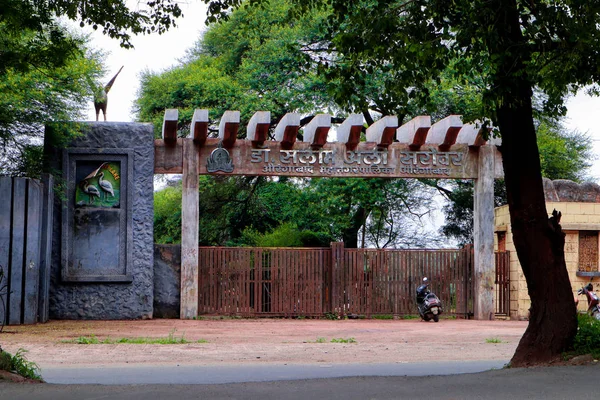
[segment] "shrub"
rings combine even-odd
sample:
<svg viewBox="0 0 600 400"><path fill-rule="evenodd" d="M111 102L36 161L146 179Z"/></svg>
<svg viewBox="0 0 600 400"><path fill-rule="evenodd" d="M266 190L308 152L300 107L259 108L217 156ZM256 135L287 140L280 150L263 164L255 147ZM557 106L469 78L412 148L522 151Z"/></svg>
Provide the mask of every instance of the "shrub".
<svg viewBox="0 0 600 400"><path fill-rule="evenodd" d="M600 357L600 321L586 314L580 314L578 317L578 330L574 342L574 350L576 354L592 354L593 357Z"/></svg>

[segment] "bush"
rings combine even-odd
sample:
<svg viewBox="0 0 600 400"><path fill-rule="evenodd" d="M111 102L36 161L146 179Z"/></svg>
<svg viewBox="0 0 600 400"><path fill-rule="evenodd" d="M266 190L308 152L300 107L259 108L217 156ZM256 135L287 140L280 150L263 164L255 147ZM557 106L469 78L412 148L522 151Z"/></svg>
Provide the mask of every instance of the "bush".
<svg viewBox="0 0 600 400"><path fill-rule="evenodd" d="M574 342L574 350L576 354L591 354L595 358L600 357L600 321L586 314L580 314L578 317L578 330Z"/></svg>

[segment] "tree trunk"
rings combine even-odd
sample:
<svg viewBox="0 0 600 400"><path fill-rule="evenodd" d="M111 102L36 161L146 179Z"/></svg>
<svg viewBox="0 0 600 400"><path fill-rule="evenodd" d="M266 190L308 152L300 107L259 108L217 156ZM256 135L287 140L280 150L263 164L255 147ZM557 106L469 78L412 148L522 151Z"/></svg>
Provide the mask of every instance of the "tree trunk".
<svg viewBox="0 0 600 400"><path fill-rule="evenodd" d="M359 207L353 214L350 226L346 228L343 232L343 241L346 248L358 248L358 236L362 226L366 223L366 220L369 212L363 207Z"/></svg>
<svg viewBox="0 0 600 400"><path fill-rule="evenodd" d="M564 234L560 228L559 218L548 219L543 188L540 162L533 119L532 96L532 86L526 74L525 61L528 56L523 49L525 45L520 30L516 4L514 0L503 4L504 18L499 18L496 27L500 40L496 53L504 53L497 83L499 103L497 110L497 118L502 138L502 150L506 188L514 242L519 260L526 280L531 301L529 324L511 361L511 365L516 367L547 363L561 356L562 352L570 348L577 329L576 311L564 256Z"/></svg>

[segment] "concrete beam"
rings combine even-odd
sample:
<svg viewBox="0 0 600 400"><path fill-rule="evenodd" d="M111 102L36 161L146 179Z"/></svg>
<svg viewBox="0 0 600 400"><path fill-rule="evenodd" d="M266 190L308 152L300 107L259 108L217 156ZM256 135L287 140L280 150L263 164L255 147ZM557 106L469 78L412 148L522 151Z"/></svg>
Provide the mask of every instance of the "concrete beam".
<svg viewBox="0 0 600 400"><path fill-rule="evenodd" d="M344 121L337 129L337 141L341 143L346 143L346 149L350 151L355 150L358 145L360 141L360 135L362 131L364 118L362 114L351 114Z"/></svg>
<svg viewBox="0 0 600 400"><path fill-rule="evenodd" d="M219 129L219 137L222 141L223 147L230 148L234 145L236 140L240 122L240 111L226 111L221 118Z"/></svg>
<svg viewBox="0 0 600 400"><path fill-rule="evenodd" d="M398 120L397 116L385 116L377 121L369 127L367 128L366 133L367 142L375 142L378 148L387 148L393 142L396 131L398 128Z"/></svg>
<svg viewBox="0 0 600 400"><path fill-rule="evenodd" d="M173 145L177 142L178 109L166 109L164 116L162 130L162 137L167 145Z"/></svg>
<svg viewBox="0 0 600 400"><path fill-rule="evenodd" d="M252 147L259 148L263 146L268 137L268 132L270 125L271 117L271 113L268 111L257 111L251 118L247 126L247 133L246 138L252 142Z"/></svg>
<svg viewBox="0 0 600 400"><path fill-rule="evenodd" d="M457 136L463 125L461 117L457 115L451 115L432 125L425 142L427 144L437 145L443 152L455 143Z"/></svg>
<svg viewBox="0 0 600 400"><path fill-rule="evenodd" d="M318 114L303 128L303 142L310 143L310 147L313 149L319 149L323 147L327 141L327 137L331 126L331 115L327 114Z"/></svg>
<svg viewBox="0 0 600 400"><path fill-rule="evenodd" d="M193 139L194 143L200 146L204 145L205 142L208 135L208 125L209 121L208 110L204 109L195 109L190 126L190 137Z"/></svg>
<svg viewBox="0 0 600 400"><path fill-rule="evenodd" d="M417 116L405 124L404 124L397 129L396 136L397 140L401 143L407 143L411 149L417 149L425 143L429 131L431 127L431 116Z"/></svg>
<svg viewBox="0 0 600 400"><path fill-rule="evenodd" d="M287 113L283 117L278 124L275 129L275 140L281 143L281 147L284 149L289 149L293 147L296 141L297 136L300 126L300 115L297 113Z"/></svg>

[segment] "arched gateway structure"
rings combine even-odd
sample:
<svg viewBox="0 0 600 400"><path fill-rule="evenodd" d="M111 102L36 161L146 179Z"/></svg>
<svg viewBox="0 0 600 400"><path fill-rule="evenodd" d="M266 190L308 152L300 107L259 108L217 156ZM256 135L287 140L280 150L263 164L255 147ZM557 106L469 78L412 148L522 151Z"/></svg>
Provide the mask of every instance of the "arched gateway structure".
<svg viewBox="0 0 600 400"><path fill-rule="evenodd" d="M258 111L247 125L247 139L238 140L237 135L240 124L240 112L226 111L219 122L219 138L208 138L208 110L195 110L188 138L177 138L178 110L172 109L165 112L163 127L163 139L155 140L155 174L183 174L181 269L181 318L188 319L198 316L198 179L200 174L318 177L406 178L471 179L476 180L474 205L475 295L474 318L479 319L491 319L494 315L494 179L503 177L502 160L498 148L499 140L486 141L477 125L463 124L459 116L451 115L432 125L430 116L420 116L399 127L397 116L385 116L366 129L366 142L359 142L364 120L361 114L350 115L336 130L337 141L328 142L332 116L325 114L316 115L303 129L301 142L297 140L300 129L300 114L287 113L274 128L275 140L268 140L270 125L270 112Z"/></svg>

